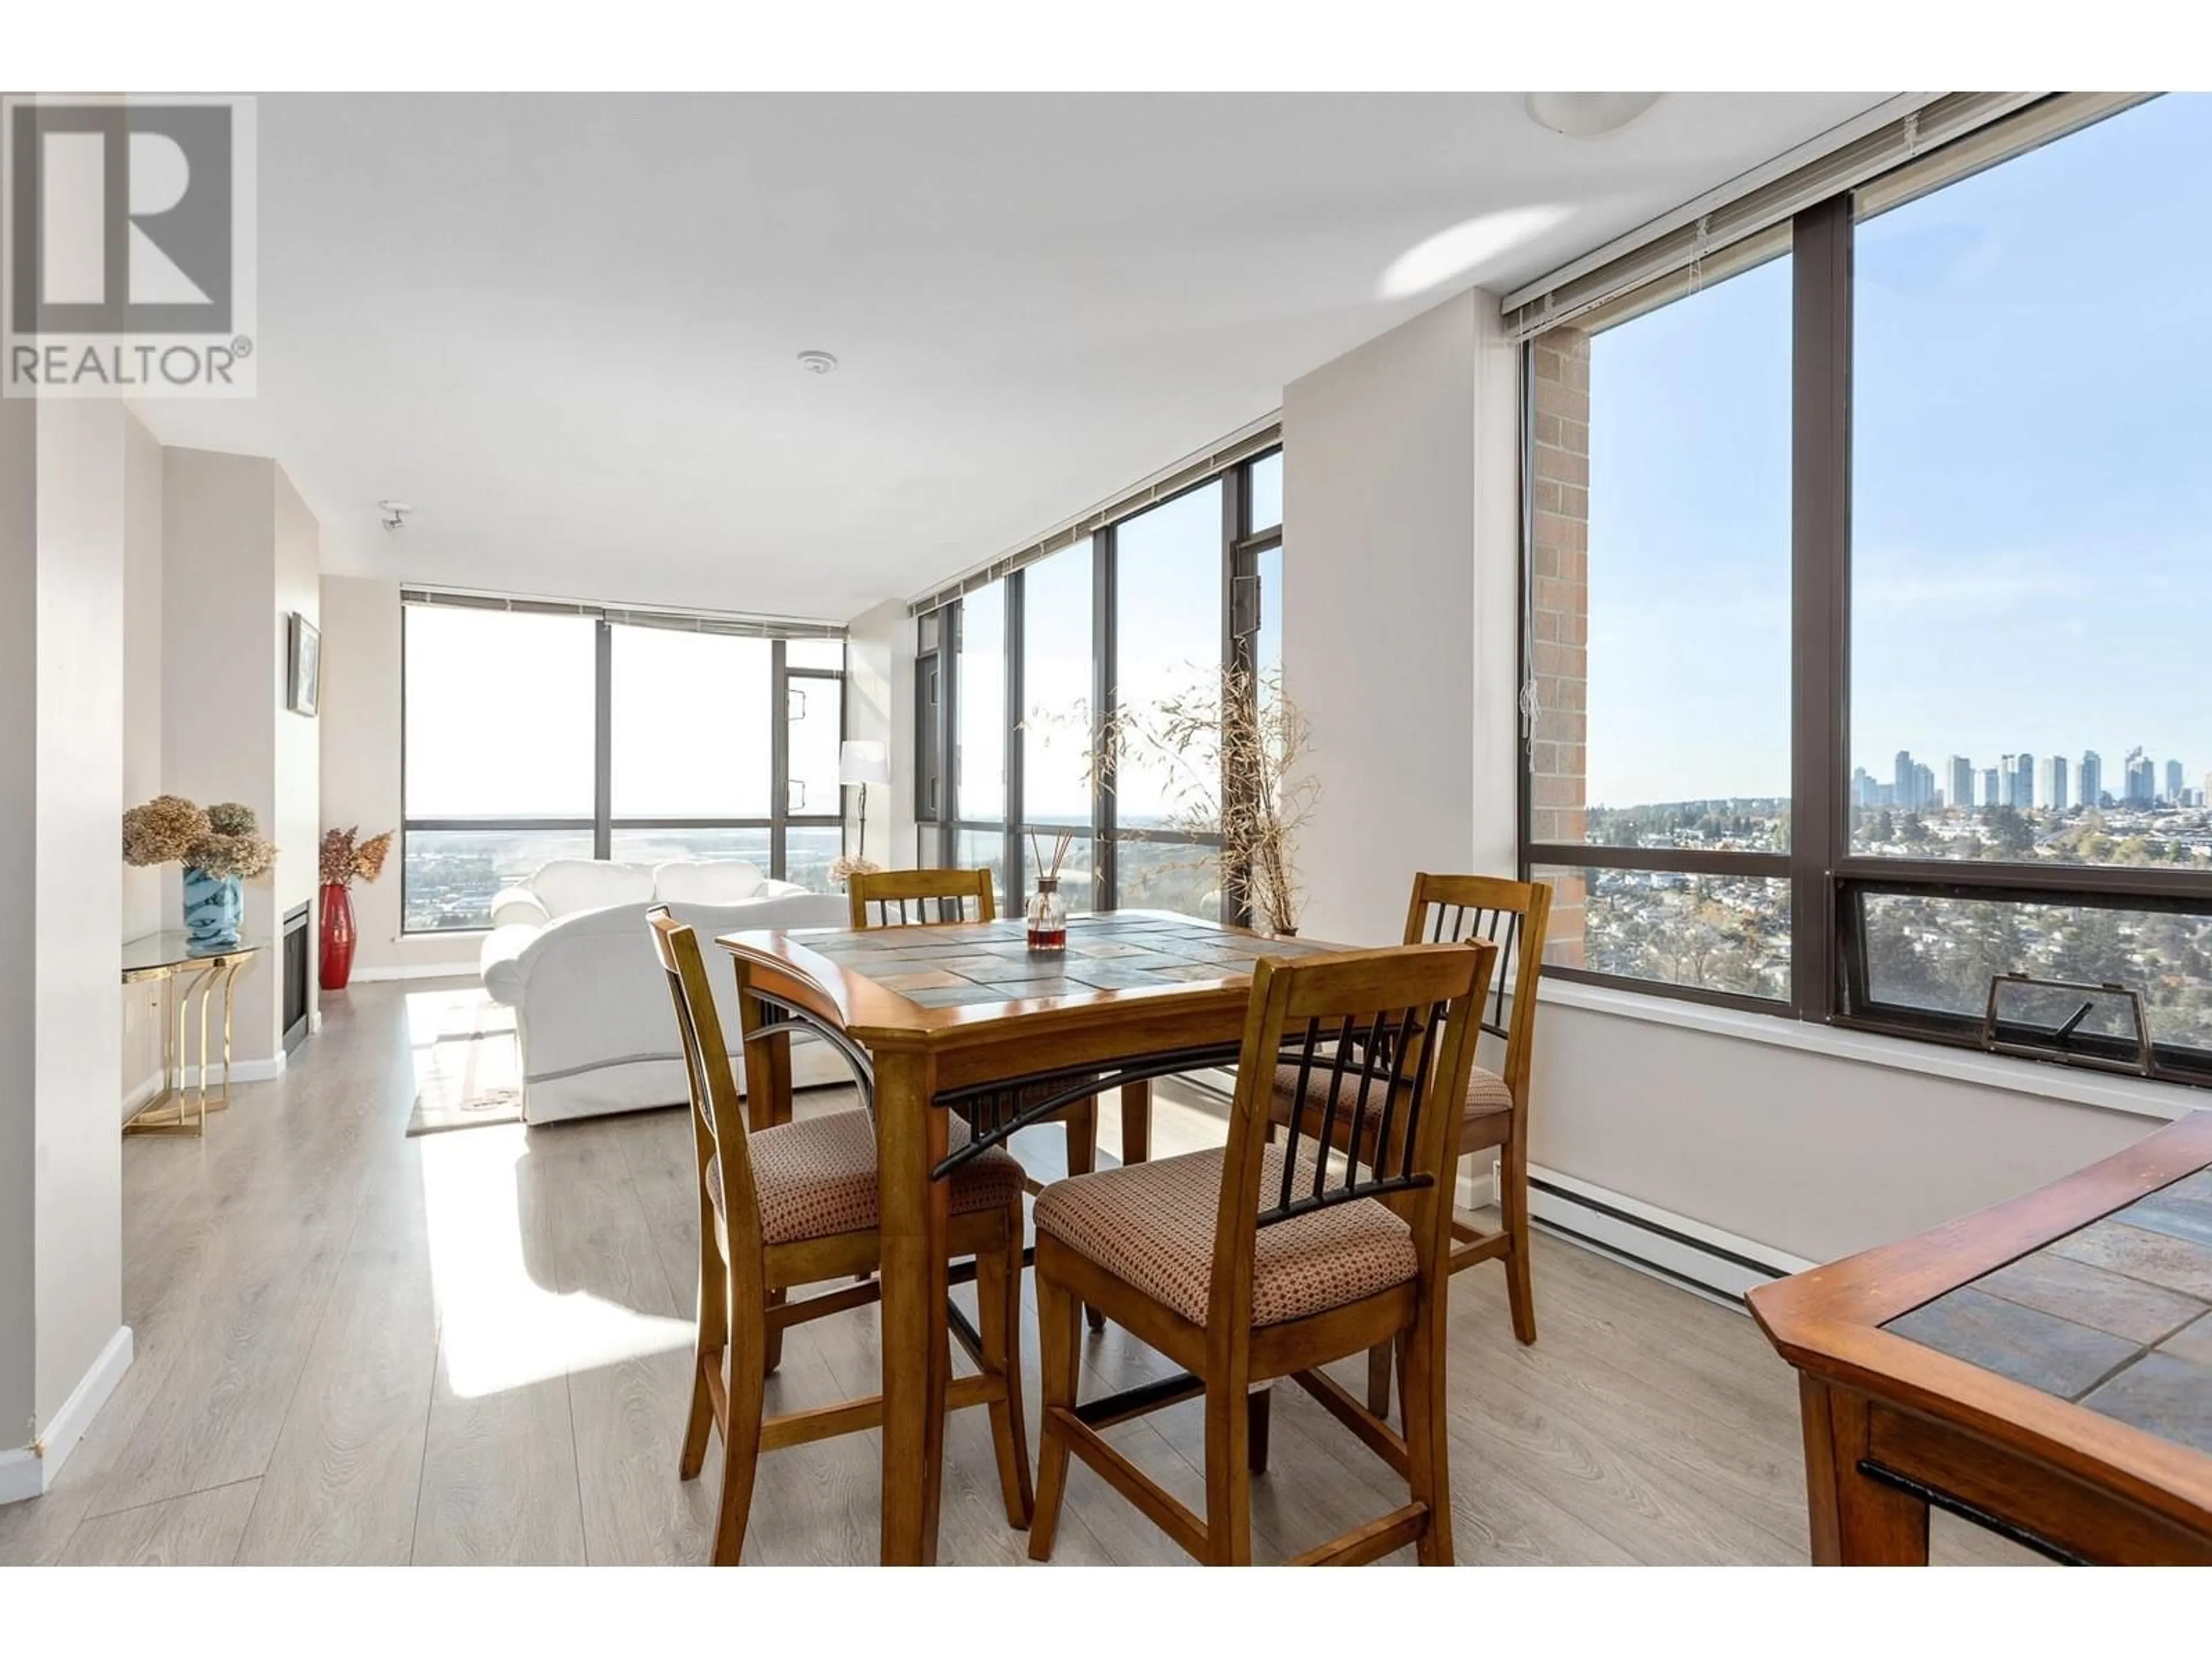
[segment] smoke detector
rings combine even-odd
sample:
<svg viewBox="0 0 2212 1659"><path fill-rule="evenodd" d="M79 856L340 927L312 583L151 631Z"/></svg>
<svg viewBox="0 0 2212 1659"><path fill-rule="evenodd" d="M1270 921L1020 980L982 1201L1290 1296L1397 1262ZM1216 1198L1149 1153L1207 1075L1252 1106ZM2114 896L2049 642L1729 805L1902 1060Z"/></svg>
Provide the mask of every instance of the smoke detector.
<svg viewBox="0 0 2212 1659"><path fill-rule="evenodd" d="M415 510L410 503L392 500L380 500L378 504L383 528L389 532L404 529L406 515Z"/></svg>
<svg viewBox="0 0 2212 1659"><path fill-rule="evenodd" d="M817 349L807 349L798 353L797 362L808 373L817 376L828 374L838 367L838 360L830 353Z"/></svg>

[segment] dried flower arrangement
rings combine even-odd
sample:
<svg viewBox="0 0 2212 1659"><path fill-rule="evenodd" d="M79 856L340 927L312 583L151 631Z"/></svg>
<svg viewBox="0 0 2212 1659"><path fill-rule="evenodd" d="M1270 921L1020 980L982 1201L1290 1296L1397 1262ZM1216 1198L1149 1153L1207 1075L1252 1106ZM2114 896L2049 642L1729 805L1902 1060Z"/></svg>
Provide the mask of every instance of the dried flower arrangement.
<svg viewBox="0 0 2212 1659"><path fill-rule="evenodd" d="M847 883L854 875L877 873L883 868L880 865L864 857L848 854L841 856L831 865L829 874L830 879L840 884Z"/></svg>
<svg viewBox="0 0 2212 1659"><path fill-rule="evenodd" d="M221 878L257 878L272 869L278 850L261 834L252 809L238 802L218 803L204 810L181 796L164 794L125 811L122 821L125 861L137 867L176 863Z"/></svg>
<svg viewBox="0 0 2212 1659"><path fill-rule="evenodd" d="M1255 923L1278 934L1294 934L1304 891L1295 866L1295 839L1320 796L1320 784L1310 769L1313 743L1307 720L1283 689L1279 671L1231 666L1215 677L1194 668L1191 684L1143 707L1126 706L1093 723L1086 708L1045 725L1076 724L1091 738L1083 759L1085 781L1111 791L1117 769L1136 763L1158 782L1169 806L1158 848L1189 847L1188 858L1170 857L1158 867L1216 870L1228 898L1238 887ZM1121 830L1127 840L1150 840L1143 827ZM1191 844L1190 836L1218 841L1218 849Z"/></svg>
<svg viewBox="0 0 2212 1659"><path fill-rule="evenodd" d="M190 848L213 832L209 813L187 799L165 793L125 811L123 817L123 850L126 864L143 867L184 861Z"/></svg>
<svg viewBox="0 0 2212 1659"><path fill-rule="evenodd" d="M319 878L322 884L349 888L356 879L372 883L380 877L394 837L392 831L384 832L362 842L357 825L343 830L331 829L323 835L319 848Z"/></svg>

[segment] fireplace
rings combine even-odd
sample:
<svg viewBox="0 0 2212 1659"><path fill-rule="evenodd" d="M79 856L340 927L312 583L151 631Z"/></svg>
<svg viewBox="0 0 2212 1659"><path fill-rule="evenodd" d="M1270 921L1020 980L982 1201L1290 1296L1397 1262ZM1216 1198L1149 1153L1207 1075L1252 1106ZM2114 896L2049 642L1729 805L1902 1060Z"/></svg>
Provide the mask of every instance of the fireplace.
<svg viewBox="0 0 2212 1659"><path fill-rule="evenodd" d="M283 977L283 1046L288 1054L306 1039L309 1030L310 922L313 905L305 902L285 915L282 923L281 953Z"/></svg>

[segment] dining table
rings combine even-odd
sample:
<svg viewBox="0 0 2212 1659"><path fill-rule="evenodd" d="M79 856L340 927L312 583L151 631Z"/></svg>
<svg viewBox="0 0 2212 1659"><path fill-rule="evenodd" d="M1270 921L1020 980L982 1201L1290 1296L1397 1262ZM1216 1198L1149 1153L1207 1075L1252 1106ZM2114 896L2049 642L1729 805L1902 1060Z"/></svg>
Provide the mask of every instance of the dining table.
<svg viewBox="0 0 2212 1659"><path fill-rule="evenodd" d="M1816 1565L1926 1565L1931 1506L1958 1515L2048 1557L2074 1564L2212 1565L2212 1110L2198 1110L2072 1176L1967 1217L1751 1291L1750 1311L1799 1376L1812 1558Z"/></svg>
<svg viewBox="0 0 2212 1659"><path fill-rule="evenodd" d="M747 930L717 939L733 958L744 1017L748 1115L755 1124L790 1119L791 1040L804 1034L831 1044L849 1060L873 1119L878 1153L882 1386L881 1561L889 1565L935 1562L950 1357L947 1325L949 1174L962 1163L1079 1100L1121 1087L1127 1111L1147 1111L1152 1079L1235 1063L1242 1041L1255 963L1340 948L1163 912L1121 911L1069 917L1063 949L1031 950L1024 920L869 929Z"/></svg>

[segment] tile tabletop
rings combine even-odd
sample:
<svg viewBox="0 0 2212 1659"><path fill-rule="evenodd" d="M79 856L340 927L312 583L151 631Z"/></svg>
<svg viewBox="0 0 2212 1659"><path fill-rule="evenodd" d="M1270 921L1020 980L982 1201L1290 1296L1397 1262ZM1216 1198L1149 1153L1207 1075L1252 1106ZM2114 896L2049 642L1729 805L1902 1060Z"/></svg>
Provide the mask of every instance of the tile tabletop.
<svg viewBox="0 0 2212 1659"><path fill-rule="evenodd" d="M1888 1322L1890 1333L2118 1419L2166 1440L2212 1454L2212 1170L2202 1170Z"/></svg>
<svg viewBox="0 0 2212 1659"><path fill-rule="evenodd" d="M1261 938L1167 915L1123 912L1070 917L1067 945L1063 951L1034 952L1027 948L1025 921L1016 917L988 923L795 934L794 942L920 1006L936 1009L1244 978L1257 958L1313 954L1338 947L1308 941Z"/></svg>

